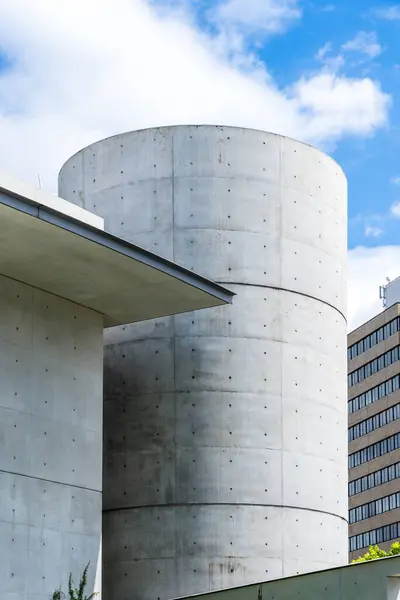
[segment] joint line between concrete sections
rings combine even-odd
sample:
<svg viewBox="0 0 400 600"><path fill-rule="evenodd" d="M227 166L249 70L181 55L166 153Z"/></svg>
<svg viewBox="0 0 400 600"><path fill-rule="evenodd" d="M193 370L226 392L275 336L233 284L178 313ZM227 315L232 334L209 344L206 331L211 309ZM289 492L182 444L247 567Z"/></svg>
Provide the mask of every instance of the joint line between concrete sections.
<svg viewBox="0 0 400 600"><path fill-rule="evenodd" d="M336 307L330 303L326 301L315 296L287 288L278 287L278 286L267 285L247 283L241 282L225 281L219 281L218 284L224 286L229 285L233 285L247 287L255 287L265 289L272 289L285 292L291 293L309 298L322 303L328 306L333 309L341 315L347 324L347 319L345 315Z"/></svg>
<svg viewBox="0 0 400 600"><path fill-rule="evenodd" d="M114 508L103 509L103 513L117 512L120 511L159 508L191 507L201 507L203 506L208 507L213 506L218 507L222 506L229 507L248 507L271 508L279 508L297 510L309 512L313 512L324 515L332 516L341 520L348 524L348 520L339 514L312 508L307 508L299 506L295 506L276 504L244 503L230 502L232 503L199 502L195 503L170 503L134 506L129 506Z"/></svg>
<svg viewBox="0 0 400 600"><path fill-rule="evenodd" d="M74 484L62 482L54 480L37 477L21 473L0 469L0 474L2 473L15 476L23 477L29 479L41 481L47 483L51 483L76 489L80 489L86 491L102 494L102 490L98 490Z"/></svg>

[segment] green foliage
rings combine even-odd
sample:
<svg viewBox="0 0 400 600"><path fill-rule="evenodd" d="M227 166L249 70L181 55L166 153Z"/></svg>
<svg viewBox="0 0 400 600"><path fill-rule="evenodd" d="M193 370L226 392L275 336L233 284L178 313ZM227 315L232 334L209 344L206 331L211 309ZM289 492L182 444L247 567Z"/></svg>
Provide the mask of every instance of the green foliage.
<svg viewBox="0 0 400 600"><path fill-rule="evenodd" d="M394 542L388 551L381 550L378 545L370 546L367 553L363 555L352 561L352 563L364 562L374 560L385 557L392 556L400 554L400 542Z"/></svg>
<svg viewBox="0 0 400 600"><path fill-rule="evenodd" d="M69 576L68 585L68 600L91 600L98 594L95 592L88 596L84 594L87 583L87 574L89 567L90 563L88 563L84 570L80 580L79 586L75 589L71 573ZM66 596L61 590L60 588L54 592L50 600L62 600L66 598Z"/></svg>

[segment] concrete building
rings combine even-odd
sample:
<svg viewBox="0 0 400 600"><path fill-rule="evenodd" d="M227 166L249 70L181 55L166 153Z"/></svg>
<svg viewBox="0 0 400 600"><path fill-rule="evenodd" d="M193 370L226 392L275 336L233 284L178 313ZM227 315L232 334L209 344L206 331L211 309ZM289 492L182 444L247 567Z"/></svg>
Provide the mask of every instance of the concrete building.
<svg viewBox="0 0 400 600"><path fill-rule="evenodd" d="M106 229L227 286L237 294L232 307L153 320L138 326L124 326L107 331L105 338L104 585L107 598L157 600L340 565L347 561L346 320L346 180L339 166L329 157L298 141L259 131L213 126L181 126L146 130L119 135L91 145L69 159L59 174L59 195L104 218Z"/></svg>
<svg viewBox="0 0 400 600"><path fill-rule="evenodd" d="M400 302L400 276L391 281L387 278L388 283L380 287L380 295L383 301L384 307L390 307L396 303Z"/></svg>
<svg viewBox="0 0 400 600"><path fill-rule="evenodd" d="M86 564L91 560L90 587L99 590L101 586L103 375L103 327L125 324L179 312L221 305L231 301L232 293L193 273L103 231L103 219L61 199L12 181L7 176L0 176L0 365L1 379L0 404L0 600L47 600L59 585L66 586L69 573L78 578Z"/></svg>
<svg viewBox="0 0 400 600"><path fill-rule="evenodd" d="M400 535L400 332L400 304L396 303L388 307L381 313L348 335L348 349L349 473L349 542L350 560L364 553L369 545L376 544L386 550Z"/></svg>
<svg viewBox="0 0 400 600"><path fill-rule="evenodd" d="M400 600L400 557L396 556L373 561L354 564L318 572L250 585L245 587L238 587L212 593L194 596L192 600L346 600Z"/></svg>

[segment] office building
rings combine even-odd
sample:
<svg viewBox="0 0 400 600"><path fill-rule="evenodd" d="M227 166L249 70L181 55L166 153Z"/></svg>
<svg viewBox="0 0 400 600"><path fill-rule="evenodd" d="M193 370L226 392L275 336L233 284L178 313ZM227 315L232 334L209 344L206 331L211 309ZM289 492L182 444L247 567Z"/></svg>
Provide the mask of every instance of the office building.
<svg viewBox="0 0 400 600"><path fill-rule="evenodd" d="M343 172L334 160L304 143L261 131L215 126L184 126L157 128L123 134L94 143L67 160L59 175L59 195L104 218L106 230L226 286L236 294L233 305L115 328L106 331L104 362L104 460L103 501L104 595L115 600L160 600L342 565L347 561L347 496L346 331L347 187Z"/></svg>
<svg viewBox="0 0 400 600"><path fill-rule="evenodd" d="M377 544L385 550L400 536L400 334L400 304L395 303L348 335L348 405L349 475L349 550L351 559L363 554L369 545ZM397 298L390 293L391 302Z"/></svg>

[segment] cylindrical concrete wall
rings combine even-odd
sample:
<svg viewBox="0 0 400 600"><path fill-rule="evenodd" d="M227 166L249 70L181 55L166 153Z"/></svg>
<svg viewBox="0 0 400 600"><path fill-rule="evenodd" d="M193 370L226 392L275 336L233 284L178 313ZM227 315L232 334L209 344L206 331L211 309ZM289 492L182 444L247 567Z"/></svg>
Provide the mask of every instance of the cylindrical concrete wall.
<svg viewBox="0 0 400 600"><path fill-rule="evenodd" d="M259 131L209 126L180 126L132 132L95 143L69 159L60 173L59 186L61 196L103 216L108 230L175 261L229 287L237 294L233 305L110 330L105 340L104 590L114 600L158 600L345 564L347 557L346 325L345 320L346 270L346 180L339 166L330 157L297 141Z"/></svg>
<svg viewBox="0 0 400 600"><path fill-rule="evenodd" d="M61 298L0 275L0 366L1 378L0 403L0 598L6 600L46 600L61 584L66 591L69 573L78 581L86 564L90 561L89 584L91 592L97 565L100 561L102 489L102 425L103 319L99 314Z"/></svg>

